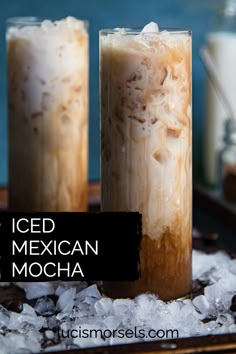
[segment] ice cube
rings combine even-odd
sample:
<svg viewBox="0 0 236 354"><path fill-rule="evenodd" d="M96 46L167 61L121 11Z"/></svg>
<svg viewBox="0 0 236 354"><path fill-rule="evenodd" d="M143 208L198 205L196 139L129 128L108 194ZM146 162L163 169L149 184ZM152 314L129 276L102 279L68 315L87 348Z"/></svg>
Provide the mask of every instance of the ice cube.
<svg viewBox="0 0 236 354"><path fill-rule="evenodd" d="M103 331L107 328L101 323L93 321L93 323L85 323L74 327L79 333L79 330L82 334L85 329L88 334L89 334L88 337L83 336L79 337L73 339L73 343L81 348L98 346L102 346L109 343L109 339L102 337Z"/></svg>
<svg viewBox="0 0 236 354"><path fill-rule="evenodd" d="M41 347L40 343L42 336L39 332L31 331L30 330L27 334L11 333L7 333L5 337L1 337L2 341L0 341L1 349L1 354L5 354L3 353L10 354L25 354L35 352L39 352L41 351Z"/></svg>
<svg viewBox="0 0 236 354"><path fill-rule="evenodd" d="M46 330L45 333L46 338L51 340L54 339L54 332L51 330Z"/></svg>
<svg viewBox="0 0 236 354"><path fill-rule="evenodd" d="M8 327L10 315L10 312L1 305L0 306L0 328L7 327Z"/></svg>
<svg viewBox="0 0 236 354"><path fill-rule="evenodd" d="M220 314L219 314L216 321L222 325L224 324L231 325L235 323L234 320L233 316L231 314L227 313L222 313Z"/></svg>
<svg viewBox="0 0 236 354"><path fill-rule="evenodd" d="M225 292L232 292L232 294L234 294L236 290L236 275L229 273L228 273L226 277L223 277L221 281L221 285Z"/></svg>
<svg viewBox="0 0 236 354"><path fill-rule="evenodd" d="M210 305L207 299L204 295L200 295L196 297L192 300L193 304L197 309L198 310L203 314L208 315L210 309Z"/></svg>
<svg viewBox="0 0 236 354"><path fill-rule="evenodd" d="M97 301L97 299L90 297L85 297L85 299L82 299L77 303L73 309L71 316L75 318L80 318L80 319L84 318L88 318L94 316L95 316L96 312L94 306L94 305Z"/></svg>
<svg viewBox="0 0 236 354"><path fill-rule="evenodd" d="M66 349L66 344L62 342L62 343L54 345L55 346L50 346L44 349L44 352L58 352L62 351Z"/></svg>
<svg viewBox="0 0 236 354"><path fill-rule="evenodd" d="M75 304L77 304L81 301L84 301L84 299L89 297L93 298L97 300L101 299L102 296L101 295L98 289L96 284L94 284L82 290L76 295L75 300Z"/></svg>
<svg viewBox="0 0 236 354"><path fill-rule="evenodd" d="M56 317L56 318L59 322L62 321L60 322L66 321L70 319L70 313L66 312L59 312Z"/></svg>
<svg viewBox="0 0 236 354"><path fill-rule="evenodd" d="M230 257L224 252L220 251L213 254L207 254L203 252L195 250L194 249L192 254L193 258L193 280L199 279L200 280L208 280L209 278L209 274L213 272L227 267L230 261Z"/></svg>
<svg viewBox="0 0 236 354"><path fill-rule="evenodd" d="M51 30L55 27L54 23L50 20L44 20L41 25L41 27L45 32L46 30L46 32Z"/></svg>
<svg viewBox="0 0 236 354"><path fill-rule="evenodd" d="M134 310L134 308L135 304L133 300L129 299L115 299L113 302L113 307L115 315L130 314L130 312Z"/></svg>
<svg viewBox="0 0 236 354"><path fill-rule="evenodd" d="M123 325L123 326L128 327L132 326L132 321L135 307L135 303L133 300L129 299L117 299L113 301L113 305L114 315L119 319L120 319Z"/></svg>
<svg viewBox="0 0 236 354"><path fill-rule="evenodd" d="M94 306L95 308L96 313L101 316L107 316L112 313L113 313L113 303L111 299L107 297L104 297L97 301Z"/></svg>
<svg viewBox="0 0 236 354"><path fill-rule="evenodd" d="M236 324L231 324L233 325L230 325L228 329L229 333L236 333Z"/></svg>
<svg viewBox="0 0 236 354"><path fill-rule="evenodd" d="M112 329L117 329L118 327L121 323L121 321L119 317L112 315L107 316L104 320L104 323L109 329L114 330Z"/></svg>
<svg viewBox="0 0 236 354"><path fill-rule="evenodd" d="M39 330L43 327L46 327L46 320L45 318L41 316L37 316L33 308L27 304L23 304L23 309L21 313L20 314L13 312L10 313L10 318L8 326L8 329L12 330L27 331L32 328Z"/></svg>
<svg viewBox="0 0 236 354"><path fill-rule="evenodd" d="M75 288L71 288L62 293L57 302L56 306L58 310L64 313L69 313L71 312L74 305L74 300L76 292L76 290Z"/></svg>
<svg viewBox="0 0 236 354"><path fill-rule="evenodd" d="M22 313L11 312L0 306L0 327L4 328L1 333L5 334L4 326L10 330L17 331L21 335L17 341L17 350L13 351L17 354L19 349L26 353L28 348L32 349L32 341L27 348L27 333L36 333L40 335L39 330L43 327L48 328L44 336L50 340L58 340L53 332L60 328L66 330L74 328L85 329L109 330L141 328L146 330L162 328L164 330L177 329L179 337L185 337L210 334L235 333L236 327L233 313L230 308L236 287L236 262L223 252L218 252L214 254L207 254L197 251L193 251L193 259L194 277L211 283L204 290L204 295L197 296L193 301L189 300L165 302L160 300L157 296L150 294L144 294L137 296L134 300L128 299L119 299L113 300L106 297L102 297L96 285L87 287L85 282L58 282L38 283L35 288L34 283L19 283L31 296L40 295L50 290L59 295L57 303L57 310L60 311L57 316L53 315L55 308L53 301L49 298L38 298L34 308L24 303ZM72 338L64 339L63 344L51 347L46 350L66 349L78 347L92 347L100 345L127 343L144 340L154 340L150 338L103 338L99 336L95 338L76 338L72 344ZM12 343L11 338L6 331L6 336L0 336L0 343L2 352L6 348L8 354ZM35 347L39 352L39 339L34 336ZM205 323L204 318L211 318L212 320ZM36 316L42 314L51 317Z"/></svg>
<svg viewBox="0 0 236 354"><path fill-rule="evenodd" d="M135 304L135 320L137 321L137 325L141 325L147 323L149 320L157 310L157 309L158 304L162 312L163 308L162 305L163 305L165 309L165 305L162 301L158 300L157 302L157 296L150 294L143 294L138 296L134 298Z"/></svg>
<svg viewBox="0 0 236 354"><path fill-rule="evenodd" d="M141 32L144 33L152 33L159 32L159 28L157 24L158 23L152 22L149 23L143 27L143 28Z"/></svg>
<svg viewBox="0 0 236 354"><path fill-rule="evenodd" d="M14 284L24 289L26 296L27 299L32 300L30 299L35 299L43 296L52 295L54 294L56 286L57 286L58 282L19 282Z"/></svg>
<svg viewBox="0 0 236 354"><path fill-rule="evenodd" d="M86 282L78 281L73 281L69 282L69 281L67 282L61 282L56 289L55 294L56 295L59 297L63 292L72 287L76 288L77 293L79 291L80 291L88 286Z"/></svg>
<svg viewBox="0 0 236 354"><path fill-rule="evenodd" d="M53 300L47 297L42 297L44 298L39 298L36 303L34 307L35 311L40 315L42 315L46 316L54 314L56 310L55 304L54 304Z"/></svg>
<svg viewBox="0 0 236 354"><path fill-rule="evenodd" d="M30 316L36 318L37 316L34 309L29 304L25 303L23 305L23 309L21 313L21 315Z"/></svg>
<svg viewBox="0 0 236 354"><path fill-rule="evenodd" d="M59 323L59 322L55 315L53 316L51 316L47 318L47 326L49 329L53 329L57 327L58 327Z"/></svg>
<svg viewBox="0 0 236 354"><path fill-rule="evenodd" d="M230 272L236 275L236 259L232 259L234 260L231 260L229 264L229 268Z"/></svg>
<svg viewBox="0 0 236 354"><path fill-rule="evenodd" d="M219 311L226 311L229 309L231 302L232 297L235 293L236 285L236 275L233 274L227 271L224 277L219 279L215 284L205 287L204 292L205 295L213 310L212 316L216 315Z"/></svg>
<svg viewBox="0 0 236 354"><path fill-rule="evenodd" d="M166 307L167 311L174 317L174 316L178 315L178 314L183 306L182 302L180 301L172 301L168 303Z"/></svg>

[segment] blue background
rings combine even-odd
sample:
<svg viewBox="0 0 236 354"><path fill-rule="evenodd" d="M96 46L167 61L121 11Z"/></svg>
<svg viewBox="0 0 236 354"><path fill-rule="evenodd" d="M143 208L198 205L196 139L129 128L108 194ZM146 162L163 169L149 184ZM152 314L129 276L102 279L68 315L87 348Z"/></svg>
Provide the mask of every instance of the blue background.
<svg viewBox="0 0 236 354"><path fill-rule="evenodd" d="M6 73L5 50L5 20L10 17L17 16L40 16L50 18L59 18L71 15L83 19L87 19L90 24L90 113L90 157L89 172L90 180L95 180L99 178L99 122L98 65L98 31L100 28L113 27L133 27L141 26L151 21L157 21L161 27L181 27L192 29L193 33L193 137L194 159L194 174L195 178L199 178L201 174L202 137L203 133L204 101L204 70L201 62L198 56L198 51L200 47L204 42L206 32L208 28L214 2L214 0L119 0L46 0L39 1L32 0L1 0L0 23L0 141L0 185L7 185L7 129L6 106Z"/></svg>

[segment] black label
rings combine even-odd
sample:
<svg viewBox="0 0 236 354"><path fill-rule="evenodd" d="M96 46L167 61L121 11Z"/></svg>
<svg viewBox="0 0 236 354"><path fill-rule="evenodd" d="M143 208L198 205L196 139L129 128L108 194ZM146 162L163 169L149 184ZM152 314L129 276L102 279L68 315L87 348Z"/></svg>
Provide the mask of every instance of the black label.
<svg viewBox="0 0 236 354"><path fill-rule="evenodd" d="M132 281L138 279L140 263L139 254L141 239L141 214L129 212L99 213L7 213L0 213L0 235L1 245L0 249L1 259L1 281L7 282L26 281L77 280L95 281L102 280L111 280Z"/></svg>

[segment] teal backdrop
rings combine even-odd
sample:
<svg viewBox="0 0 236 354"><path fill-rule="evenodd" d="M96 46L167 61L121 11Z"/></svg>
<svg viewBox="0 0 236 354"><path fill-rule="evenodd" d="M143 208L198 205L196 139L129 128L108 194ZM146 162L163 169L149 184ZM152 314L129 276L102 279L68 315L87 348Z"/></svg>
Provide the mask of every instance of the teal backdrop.
<svg viewBox="0 0 236 354"><path fill-rule="evenodd" d="M201 164L204 108L204 79L205 73L198 55L199 48L203 43L211 16L213 6L216 0L94 0L1 0L0 5L0 185L7 185L7 129L6 96L5 25L6 18L17 16L38 16L48 18L61 18L69 15L89 20L90 44L90 126L89 137L90 145L89 176L91 181L99 179L100 172L99 167L100 163L99 158L99 77L98 48L98 29L109 27L134 27L141 26L151 21L157 21L161 27L179 27L192 29L193 33L193 133L194 177L199 179L201 175Z"/></svg>

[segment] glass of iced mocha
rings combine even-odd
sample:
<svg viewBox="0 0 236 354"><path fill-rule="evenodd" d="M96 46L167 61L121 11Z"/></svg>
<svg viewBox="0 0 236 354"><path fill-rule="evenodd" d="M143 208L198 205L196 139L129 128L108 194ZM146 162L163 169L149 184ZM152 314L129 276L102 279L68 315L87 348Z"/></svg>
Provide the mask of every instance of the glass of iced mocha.
<svg viewBox="0 0 236 354"><path fill-rule="evenodd" d="M142 213L142 226L143 236L141 246L141 278L134 282L105 282L104 287L108 294L115 297L126 296L133 296L146 291L155 293L165 300L182 297L191 292L192 186L191 71L191 32L184 30L159 30L157 24L151 23L142 30L124 29L100 30L100 83L101 105L101 157L102 211L138 211Z"/></svg>
<svg viewBox="0 0 236 354"><path fill-rule="evenodd" d="M7 54L8 76L8 108L9 130L9 206L12 210L23 211L84 211L87 207L88 113L88 42L87 23L83 21L70 17L58 21L40 20L36 18L12 18L7 21Z"/></svg>

